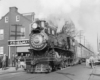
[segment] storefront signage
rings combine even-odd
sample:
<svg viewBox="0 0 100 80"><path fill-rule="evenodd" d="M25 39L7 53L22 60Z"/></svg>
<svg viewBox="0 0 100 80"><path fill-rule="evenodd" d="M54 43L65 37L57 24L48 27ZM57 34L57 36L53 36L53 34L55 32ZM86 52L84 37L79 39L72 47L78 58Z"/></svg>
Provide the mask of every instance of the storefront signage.
<svg viewBox="0 0 100 80"><path fill-rule="evenodd" d="M18 46L25 45L29 45L29 40L9 40L8 43L9 46Z"/></svg>

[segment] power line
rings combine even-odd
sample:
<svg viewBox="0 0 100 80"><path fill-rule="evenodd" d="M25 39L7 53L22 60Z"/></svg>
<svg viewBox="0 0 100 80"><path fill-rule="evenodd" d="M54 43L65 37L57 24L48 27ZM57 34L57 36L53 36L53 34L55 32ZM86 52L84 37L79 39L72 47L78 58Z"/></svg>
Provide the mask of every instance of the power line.
<svg viewBox="0 0 100 80"><path fill-rule="evenodd" d="M11 35L9 36L14 36L15 37L15 41L16 40L18 36L23 36L21 35L16 34L19 33L18 28L18 27L22 27L23 26L18 24L14 24L11 26L15 26L15 31L11 31L15 33L15 35Z"/></svg>
<svg viewBox="0 0 100 80"><path fill-rule="evenodd" d="M14 24L11 26L15 26L15 31L11 31L15 33L15 35L10 35L10 37L13 36L15 37L15 40L17 40L17 37L20 36L22 36L17 34L19 31L18 32L18 27L22 27L23 26L18 24ZM15 44L15 51L17 55L17 51L16 42Z"/></svg>

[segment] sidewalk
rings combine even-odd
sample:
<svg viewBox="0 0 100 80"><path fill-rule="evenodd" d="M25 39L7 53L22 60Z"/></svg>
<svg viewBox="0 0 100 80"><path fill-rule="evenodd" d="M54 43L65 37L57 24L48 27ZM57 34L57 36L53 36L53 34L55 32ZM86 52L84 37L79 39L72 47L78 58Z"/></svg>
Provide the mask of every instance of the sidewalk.
<svg viewBox="0 0 100 80"><path fill-rule="evenodd" d="M21 68L19 68L16 72L15 67L8 67L8 69L4 70L3 71L0 67L0 75L11 73L21 72L25 71Z"/></svg>

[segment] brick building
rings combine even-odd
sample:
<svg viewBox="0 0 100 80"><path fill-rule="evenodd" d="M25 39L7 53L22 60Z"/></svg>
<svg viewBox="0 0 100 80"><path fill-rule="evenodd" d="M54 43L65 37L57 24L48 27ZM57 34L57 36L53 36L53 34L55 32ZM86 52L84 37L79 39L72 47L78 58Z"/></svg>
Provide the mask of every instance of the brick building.
<svg viewBox="0 0 100 80"><path fill-rule="evenodd" d="M25 14L21 14L19 13L17 8L15 7L11 7L10 6L9 11L5 16L4 15L0 21L0 55L4 54L5 53L9 58L10 60L12 55L12 54L16 54L16 52L19 56L21 52L22 53L25 55L28 51L29 47L29 42L28 44L30 29L31 29L30 24L31 24L33 19L34 19L34 13Z"/></svg>

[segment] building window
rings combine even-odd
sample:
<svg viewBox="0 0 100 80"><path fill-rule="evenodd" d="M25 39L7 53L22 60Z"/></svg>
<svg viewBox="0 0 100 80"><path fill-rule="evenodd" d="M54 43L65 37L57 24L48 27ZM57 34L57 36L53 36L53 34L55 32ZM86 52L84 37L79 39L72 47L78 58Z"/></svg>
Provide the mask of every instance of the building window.
<svg viewBox="0 0 100 80"><path fill-rule="evenodd" d="M5 17L5 23L8 23L8 17Z"/></svg>
<svg viewBox="0 0 100 80"><path fill-rule="evenodd" d="M4 30L2 29L0 29L0 40L3 40L4 38Z"/></svg>
<svg viewBox="0 0 100 80"><path fill-rule="evenodd" d="M25 38L25 28L21 28L21 38Z"/></svg>
<svg viewBox="0 0 100 80"><path fill-rule="evenodd" d="M54 30L52 30L52 34L54 35Z"/></svg>
<svg viewBox="0 0 100 80"><path fill-rule="evenodd" d="M0 54L3 54L4 52L4 51L3 47L0 47Z"/></svg>
<svg viewBox="0 0 100 80"><path fill-rule="evenodd" d="M20 21L20 16L18 15L17 14L16 19L17 22Z"/></svg>

